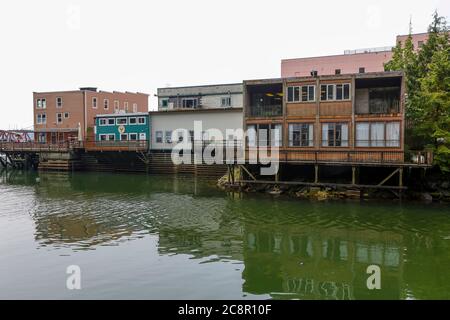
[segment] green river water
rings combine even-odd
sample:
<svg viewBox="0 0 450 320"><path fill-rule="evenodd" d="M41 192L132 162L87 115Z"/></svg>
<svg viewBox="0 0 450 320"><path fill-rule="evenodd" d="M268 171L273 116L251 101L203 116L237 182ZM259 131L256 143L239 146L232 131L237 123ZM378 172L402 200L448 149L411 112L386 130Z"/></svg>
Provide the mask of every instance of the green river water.
<svg viewBox="0 0 450 320"><path fill-rule="evenodd" d="M318 202L255 194L228 194L217 189L213 183L189 177L96 173L52 174L5 171L0 174L0 299L95 299L358 299L450 299L450 207L443 205L427 205L414 203L342 201ZM381 267L381 290L369 290L365 282L369 276L366 271L371 264ZM67 290L68 265L78 265L81 269L81 290Z"/></svg>

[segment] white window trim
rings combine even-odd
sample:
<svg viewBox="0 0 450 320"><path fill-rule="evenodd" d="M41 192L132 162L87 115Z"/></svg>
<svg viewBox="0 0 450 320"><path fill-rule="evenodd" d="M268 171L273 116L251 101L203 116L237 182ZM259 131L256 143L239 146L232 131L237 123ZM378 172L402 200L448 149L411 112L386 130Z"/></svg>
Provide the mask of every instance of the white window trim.
<svg viewBox="0 0 450 320"><path fill-rule="evenodd" d="M286 94L286 102L289 103L309 103L316 102L316 85L307 84L309 85L295 86L288 86L287 89L288 91L290 87L291 89L292 87L295 92L295 88L299 88L299 99L297 100L294 99L294 92L293 95L293 100L291 101L289 101L289 96L290 95ZM306 101L302 101L302 93L303 87L307 87L307 99ZM313 88L314 96L313 100L310 100L309 97L309 92L310 88Z"/></svg>
<svg viewBox="0 0 450 320"><path fill-rule="evenodd" d="M107 126L108 124L107 118L99 118L99 126ZM104 124L102 124L102 119L104 122Z"/></svg>
<svg viewBox="0 0 450 320"><path fill-rule="evenodd" d="M116 134L107 134L108 140L106 141L117 141L115 139L115 135ZM114 138L113 140L110 140L110 137L113 136Z"/></svg>
<svg viewBox="0 0 450 320"><path fill-rule="evenodd" d="M137 103L133 103L133 111L135 114L138 110L138 107Z"/></svg>
<svg viewBox="0 0 450 320"><path fill-rule="evenodd" d="M120 109L120 104L119 100L114 100L114 111L119 111Z"/></svg>
<svg viewBox="0 0 450 320"><path fill-rule="evenodd" d="M124 117L120 117L116 118L116 122L115 120L116 125L128 125L128 118ZM121 119L125 119L125 123L119 123L119 120L123 120Z"/></svg>
<svg viewBox="0 0 450 320"><path fill-rule="evenodd" d="M62 97L56 97L56 107L57 109L61 109L63 106L63 101ZM58 99L62 100L61 101L61 105L59 107L58 104Z"/></svg>
<svg viewBox="0 0 450 320"><path fill-rule="evenodd" d="M137 125L146 125L146 121L147 123L146 118L147 117L138 117L137 120ZM144 119L144 122L142 123L139 122L140 119Z"/></svg>
<svg viewBox="0 0 450 320"><path fill-rule="evenodd" d="M109 110L109 99L104 99L103 102L103 106L104 110Z"/></svg>
<svg viewBox="0 0 450 320"><path fill-rule="evenodd" d="M351 92L351 83L339 83L335 84L320 84L320 88L319 97L321 102L346 101L351 101L352 96ZM343 89L342 96L343 98L338 100L336 98L337 94L337 90L336 86L338 85L342 85L343 86L342 91ZM347 99L344 98L344 87L346 85L350 86L349 87L349 98ZM333 99L328 99L328 88L329 86L333 86ZM321 93L322 93L321 87L323 86L326 86L326 95L327 99L322 99Z"/></svg>
<svg viewBox="0 0 450 320"><path fill-rule="evenodd" d="M136 117L129 117L128 120L128 124L131 125L138 125L138 118ZM136 122L135 123L131 123L131 119L135 119Z"/></svg>
<svg viewBox="0 0 450 320"><path fill-rule="evenodd" d="M99 141L108 141L108 134L99 134ZM105 137L105 139L103 140L100 138Z"/></svg>
<svg viewBox="0 0 450 320"><path fill-rule="evenodd" d="M164 143L164 131L155 131L155 143ZM161 141L158 141L158 133L161 133Z"/></svg>
<svg viewBox="0 0 450 320"><path fill-rule="evenodd" d="M56 113L56 123L58 124L62 124L63 122L63 113Z"/></svg>
<svg viewBox="0 0 450 320"><path fill-rule="evenodd" d="M173 143L172 138L172 131L170 130L168 130L164 132L164 143L171 144ZM170 133L169 135L166 133Z"/></svg>
<svg viewBox="0 0 450 320"><path fill-rule="evenodd" d="M129 134L127 133L122 133L124 134L119 134L120 141L125 141L129 141ZM124 140L122 138L122 136L126 136L127 138L128 139Z"/></svg>
<svg viewBox="0 0 450 320"><path fill-rule="evenodd" d="M115 126L116 124L116 119L114 118L106 118L107 120L107 124L105 125L110 126ZM113 123L109 123L109 120L113 120Z"/></svg>
<svg viewBox="0 0 450 320"><path fill-rule="evenodd" d="M128 140L131 141L138 141L139 135L138 133L128 133ZM135 135L136 137L136 139L135 140L131 140L131 135Z"/></svg>
<svg viewBox="0 0 450 320"><path fill-rule="evenodd" d="M97 97L92 97L92 108L94 109L98 109L98 101ZM95 99L95 103L94 105L94 101Z"/></svg>

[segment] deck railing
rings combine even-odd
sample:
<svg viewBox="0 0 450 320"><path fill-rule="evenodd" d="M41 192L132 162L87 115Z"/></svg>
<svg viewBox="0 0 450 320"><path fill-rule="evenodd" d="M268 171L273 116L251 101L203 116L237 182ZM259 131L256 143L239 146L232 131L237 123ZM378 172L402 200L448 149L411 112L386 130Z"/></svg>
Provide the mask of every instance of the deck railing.
<svg viewBox="0 0 450 320"><path fill-rule="evenodd" d="M0 142L0 151L17 152L67 152L70 148L69 142L65 141L66 142L54 143L28 142Z"/></svg>
<svg viewBox="0 0 450 320"><path fill-rule="evenodd" d="M265 105L261 106L250 106L249 109L249 116L256 117L273 117L282 116L283 112L283 110L282 105Z"/></svg>

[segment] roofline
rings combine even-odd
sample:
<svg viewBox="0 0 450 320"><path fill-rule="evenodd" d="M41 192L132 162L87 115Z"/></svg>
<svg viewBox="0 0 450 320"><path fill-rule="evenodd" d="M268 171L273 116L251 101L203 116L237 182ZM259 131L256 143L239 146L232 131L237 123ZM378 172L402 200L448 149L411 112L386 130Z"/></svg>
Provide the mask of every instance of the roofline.
<svg viewBox="0 0 450 320"><path fill-rule="evenodd" d="M349 57L357 55L379 54L382 53L393 52L391 51L393 50L383 50L385 51L369 52L356 53L348 54L336 54L332 55L316 56L305 57L295 58L291 58L281 59L281 62L294 60L313 59L327 58L336 57L349 56Z"/></svg>
<svg viewBox="0 0 450 320"><path fill-rule="evenodd" d="M155 115L168 115L174 114L195 113L204 113L233 112L237 112L241 113L243 110L242 106L238 108L234 107L230 107L226 108L222 108L200 109L189 109L167 110L149 111L150 115L154 114Z"/></svg>
<svg viewBox="0 0 450 320"><path fill-rule="evenodd" d="M137 113L126 113L120 114L122 113L104 114L98 114L93 117L95 118L114 117L120 117L137 116L148 116L148 112L139 112Z"/></svg>
<svg viewBox="0 0 450 320"><path fill-rule="evenodd" d="M238 85L242 85L242 82L238 82L240 83L234 83L216 84L199 85L189 86L170 87L165 87L157 88L157 90L163 89L161 90L168 89L179 89L196 88L200 88L218 86L225 86Z"/></svg>
<svg viewBox="0 0 450 320"><path fill-rule="evenodd" d="M419 33L412 33L411 36L420 35L429 34L429 32L423 32ZM403 37L411 35L409 34L401 34L399 35L395 36L397 37Z"/></svg>
<svg viewBox="0 0 450 320"><path fill-rule="evenodd" d="M385 78L392 77L401 77L404 75L403 71L384 71L382 72L353 73L336 75L319 75L316 77L311 76L295 77L274 78L264 79L245 80L244 84L256 85L261 84L280 84L284 81L290 82L297 81L308 81L317 79L346 79L354 77L358 79L370 78L381 77L379 78L387 77Z"/></svg>
<svg viewBox="0 0 450 320"><path fill-rule="evenodd" d="M146 93L136 92L131 92L127 91L123 92L115 91L111 92L102 90L95 91L87 90L64 90L60 91L42 91L44 92L33 91L33 94L53 94L72 93L84 93L82 92L99 93L118 94L127 94L140 95L144 95L148 96L150 95Z"/></svg>

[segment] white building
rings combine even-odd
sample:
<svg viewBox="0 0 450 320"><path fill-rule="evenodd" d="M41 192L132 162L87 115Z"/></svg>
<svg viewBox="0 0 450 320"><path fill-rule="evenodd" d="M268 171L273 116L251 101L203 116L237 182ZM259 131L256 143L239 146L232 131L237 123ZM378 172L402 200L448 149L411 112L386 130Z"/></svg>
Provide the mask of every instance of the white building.
<svg viewBox="0 0 450 320"><path fill-rule="evenodd" d="M229 133L243 128L243 83L236 84L226 84L168 88L158 88L158 111L154 112L150 112L152 134L151 149L156 151L171 150L173 146L180 142L181 138L172 136L173 132L182 128L188 133L190 141L198 140L198 136L194 136L194 125L196 121L201 124L202 128L199 134L204 140L218 139L211 136L211 129L217 129L224 140L242 142L239 136Z"/></svg>

